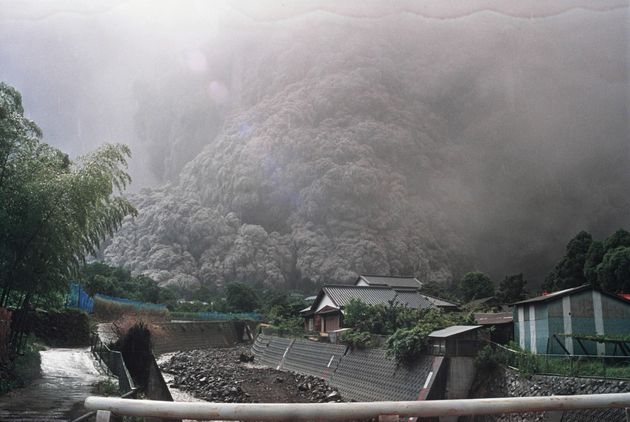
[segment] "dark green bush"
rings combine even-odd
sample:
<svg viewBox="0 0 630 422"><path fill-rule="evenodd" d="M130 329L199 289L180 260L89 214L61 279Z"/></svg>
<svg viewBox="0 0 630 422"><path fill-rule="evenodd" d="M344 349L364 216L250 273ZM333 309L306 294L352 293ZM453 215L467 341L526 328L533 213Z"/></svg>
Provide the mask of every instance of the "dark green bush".
<svg viewBox="0 0 630 422"><path fill-rule="evenodd" d="M40 339L46 344L53 347L71 347L86 346L90 344L90 337L91 333L88 314L82 311L74 309L62 309L64 310L38 311L33 314L33 322L32 326L33 334Z"/></svg>
<svg viewBox="0 0 630 422"><path fill-rule="evenodd" d="M351 348L362 349L373 347L375 344L372 336L369 332L361 331L350 330L342 333L341 338L341 342L348 344Z"/></svg>
<svg viewBox="0 0 630 422"><path fill-rule="evenodd" d="M15 388L23 387L27 385L35 379L41 376L41 357L39 351L42 350L37 339L33 336L28 336L23 353L19 355L12 361L0 364L0 396Z"/></svg>
<svg viewBox="0 0 630 422"><path fill-rule="evenodd" d="M452 313L445 313L436 309L430 309L417 311L419 318L415 325L409 328L401 328L388 338L387 343L387 356L393 358L400 364L408 365L412 363L418 356L424 352L428 344L428 337L431 332L453 325L463 325L471 323L471 315Z"/></svg>

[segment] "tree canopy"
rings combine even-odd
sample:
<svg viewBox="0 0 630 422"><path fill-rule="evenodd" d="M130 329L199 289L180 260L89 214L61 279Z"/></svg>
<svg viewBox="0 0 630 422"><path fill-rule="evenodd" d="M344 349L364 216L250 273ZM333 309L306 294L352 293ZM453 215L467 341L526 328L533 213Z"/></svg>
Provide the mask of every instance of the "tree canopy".
<svg viewBox="0 0 630 422"><path fill-rule="evenodd" d="M85 257L96 252L102 239L113 234L127 215L135 215L135 209L121 194L131 179L126 170L126 161L130 154L128 147L121 145L105 145L94 152L73 161L61 151L42 142L42 133L35 123L25 118L20 93L10 86L0 82L0 307L10 302L18 307L28 303L35 297L66 289L69 276L76 274Z"/></svg>
<svg viewBox="0 0 630 422"><path fill-rule="evenodd" d="M226 300L228 305L232 311L241 312L250 312L256 310L259 306L260 302L255 290L250 286L246 284L238 282L233 282L226 285Z"/></svg>
<svg viewBox="0 0 630 422"><path fill-rule="evenodd" d="M590 247L593 241L591 234L585 231L581 231L574 238L570 240L566 247L566 253L564 257L547 276L542 287L547 290L560 290L584 284L587 282L584 272L584 267Z"/></svg>
<svg viewBox="0 0 630 422"><path fill-rule="evenodd" d="M469 272L462 277L458 284L458 288L461 296L464 301L468 301L493 296L495 291L493 283L487 275L481 272Z"/></svg>
<svg viewBox="0 0 630 422"><path fill-rule="evenodd" d="M509 304L525 299L526 295L525 287L527 282L524 278L522 273L518 274L507 276L501 281L496 295L498 300L502 303Z"/></svg>
<svg viewBox="0 0 630 422"><path fill-rule="evenodd" d="M574 287L589 283L594 286L614 293L630 291L630 232L623 229L619 229L603 241L593 240L590 234L583 231L570 241L566 249L566 254L562 259L547 276L543 288L552 291Z"/></svg>
<svg viewBox="0 0 630 422"><path fill-rule="evenodd" d="M134 276L128 269L112 267L98 261L82 266L79 273L78 278L88 294L92 296L98 293L118 297L152 303L166 303L173 300L174 293L169 289L163 289L159 287L155 281L144 275Z"/></svg>

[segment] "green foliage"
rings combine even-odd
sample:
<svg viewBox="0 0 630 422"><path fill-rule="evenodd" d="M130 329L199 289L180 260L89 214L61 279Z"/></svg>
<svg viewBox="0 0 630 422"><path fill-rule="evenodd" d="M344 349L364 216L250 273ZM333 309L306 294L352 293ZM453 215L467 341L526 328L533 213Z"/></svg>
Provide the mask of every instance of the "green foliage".
<svg viewBox="0 0 630 422"><path fill-rule="evenodd" d="M15 295L20 306L30 303L35 297L66 290L69 277L75 275L86 255L95 254L102 239L113 234L126 215L135 214L135 208L120 194L131 180L125 170L130 151L125 145L104 145L96 151L72 162L67 155L41 141L41 131L35 124L24 117L19 92L0 82L0 285L1 291L0 306L5 306L11 295Z"/></svg>
<svg viewBox="0 0 630 422"><path fill-rule="evenodd" d="M620 247L630 247L630 232L623 229L618 229L617 231L607 238L604 242L604 250L606 253L614 250Z"/></svg>
<svg viewBox="0 0 630 422"><path fill-rule="evenodd" d="M126 269L117 267L113 267L101 262L95 262L81 266L78 278L88 294L92 296L98 293L116 297L125 298L150 303L166 303L175 300L175 295L171 290L159 287L155 281L148 277L144 276L132 276L130 271Z"/></svg>
<svg viewBox="0 0 630 422"><path fill-rule="evenodd" d="M578 286L586 283L587 281L584 275L584 268L587 256L593 240L591 235L587 231L582 231L567 243L565 257L561 260L547 276L543 285L544 290L555 291Z"/></svg>
<svg viewBox="0 0 630 422"><path fill-rule="evenodd" d="M592 286L598 286L597 273L597 267L601 262L605 254L604 242L596 240L591 243L591 244L587 253L585 261L583 270L585 278Z"/></svg>
<svg viewBox="0 0 630 422"><path fill-rule="evenodd" d="M362 349L373 347L374 343L372 336L369 332L363 331L357 331L353 329L343 332L341 336L341 342L348 344L351 348Z"/></svg>
<svg viewBox="0 0 630 422"><path fill-rule="evenodd" d="M613 292L630 292L630 247L620 246L610 251L605 254L602 261L596 268L598 286L605 290Z"/></svg>
<svg viewBox="0 0 630 422"><path fill-rule="evenodd" d="M30 383L41 375L41 357L39 353L42 349L36 337L30 335L25 344L24 350L12 361L6 366L0 366L0 396L15 388L23 387Z"/></svg>
<svg viewBox="0 0 630 422"><path fill-rule="evenodd" d="M47 345L54 347L74 347L89 346L91 338L91 329L88 316L85 312L75 309L66 309L61 310L41 311L34 312L32 318L33 318L32 329L33 334Z"/></svg>
<svg viewBox="0 0 630 422"><path fill-rule="evenodd" d="M359 332L368 332L374 334L391 334L396 330L400 328L410 327L414 325L422 315L422 312L393 302L387 304L369 305L357 299L352 299L344 308L344 325L350 327Z"/></svg>
<svg viewBox="0 0 630 422"><path fill-rule="evenodd" d="M603 241L593 241L591 235L585 232L581 232L569 242L565 256L547 276L543 288L551 291L574 287L587 283L614 293L626 291L630 291L630 233L624 229L620 229Z"/></svg>
<svg viewBox="0 0 630 422"><path fill-rule="evenodd" d="M533 354L520 348L516 343L510 342L506 348L498 346L490 351L482 350L477 359L479 365L495 364L487 361L496 361L497 363L517 368L523 375L528 376L535 374L545 374L565 376L584 376L618 378L630 379L630 365L628 365L628 359L624 357L603 359L597 356L588 357L584 356L544 355ZM600 336L593 336L594 341Z"/></svg>
<svg viewBox="0 0 630 422"><path fill-rule="evenodd" d="M423 293L427 295L437 297L453 302L458 302L459 298L457 294L458 289L456 280L452 280L446 283L430 280L431 281L424 282L420 290Z"/></svg>
<svg viewBox="0 0 630 422"><path fill-rule="evenodd" d="M99 381L94 384L94 388L92 392L93 395L109 397L112 396L119 396L120 394L118 385L117 381L107 378L109 379Z"/></svg>
<svg viewBox="0 0 630 422"><path fill-rule="evenodd" d="M478 373L489 373L497 369L504 360L501 355L501 351L495 349L490 345L486 345L480 350L475 358L475 362L477 369Z"/></svg>
<svg viewBox="0 0 630 422"><path fill-rule="evenodd" d="M268 290L263 293L263 298L265 313L268 323L278 330L282 333L292 335L304 335L304 320L299 314L300 310L304 309L307 305L304 301L302 295L290 295L284 292L280 292L273 290Z"/></svg>
<svg viewBox="0 0 630 422"><path fill-rule="evenodd" d="M522 273L509 276L506 276L499 286L496 296L499 302L509 304L525 299L526 295L525 286L527 282L523 277Z"/></svg>
<svg viewBox="0 0 630 422"><path fill-rule="evenodd" d="M387 349L386 353L388 357L392 357L400 364L410 364L416 359L418 355L422 354L428 344L428 336L431 332L454 325L464 325L473 323L472 316L463 314L453 313L445 313L439 310L434 309L420 311L421 317L413 327L409 328L399 328L393 335L388 338L386 345Z"/></svg>
<svg viewBox="0 0 630 422"><path fill-rule="evenodd" d="M259 306L259 299L254 289L250 286L244 283L237 282L233 282L226 285L226 301L231 310L237 312L250 312L256 310Z"/></svg>
<svg viewBox="0 0 630 422"><path fill-rule="evenodd" d="M400 364L411 364L418 356L424 352L428 343L428 336L434 329L431 325L425 324L419 324L411 328L397 330L393 335L388 338L387 343L387 356L392 357Z"/></svg>
<svg viewBox="0 0 630 422"><path fill-rule="evenodd" d="M488 276L480 272L469 272L464 275L458 284L458 289L463 300L467 302L473 300L493 296L494 294L494 285Z"/></svg>
<svg viewBox="0 0 630 422"><path fill-rule="evenodd" d="M262 304L261 306L267 316L269 321L273 320L274 317L279 316L284 318L298 315L301 310L308 306L301 294L289 294L285 292L270 289L263 292L261 300Z"/></svg>
<svg viewBox="0 0 630 422"><path fill-rule="evenodd" d="M141 320L139 320L132 325L124 328L117 327L120 331L118 340L113 344L112 348L121 352L125 363L134 381L141 386L146 387L148 382L150 369L149 364L152 351L152 334L149 325Z"/></svg>

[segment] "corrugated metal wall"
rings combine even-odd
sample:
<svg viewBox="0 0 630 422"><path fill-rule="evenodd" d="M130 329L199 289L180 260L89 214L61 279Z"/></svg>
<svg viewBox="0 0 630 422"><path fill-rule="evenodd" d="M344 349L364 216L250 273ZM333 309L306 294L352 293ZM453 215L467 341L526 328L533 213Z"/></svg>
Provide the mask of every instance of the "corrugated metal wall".
<svg viewBox="0 0 630 422"><path fill-rule="evenodd" d="M552 301L520 305L514 310L514 331L515 341L527 350L541 354L549 353L553 354L565 352L552 340L553 334L596 335L627 335L630 331L630 305L598 292L590 290L586 290L569 296ZM586 352L579 343L569 337L565 337L563 341L566 348L576 354L613 354L614 346L610 344L606 345L589 342L583 342ZM535 339L535 347L532 346L532 339Z"/></svg>
<svg viewBox="0 0 630 422"><path fill-rule="evenodd" d="M271 367L321 377L338 389L344 398L360 401L389 400L416 400L423 388L430 388L436 376L433 364L434 356L423 356L411 366L398 366L394 360L385 357L385 349L349 350L347 346L301 340L296 340L260 335L256 339L251 351L256 355L256 361Z"/></svg>

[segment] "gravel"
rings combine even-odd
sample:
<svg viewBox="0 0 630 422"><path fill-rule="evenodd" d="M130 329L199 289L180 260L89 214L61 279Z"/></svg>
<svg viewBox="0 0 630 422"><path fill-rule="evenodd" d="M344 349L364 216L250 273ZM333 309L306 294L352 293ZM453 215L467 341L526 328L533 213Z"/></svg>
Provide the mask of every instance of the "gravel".
<svg viewBox="0 0 630 422"><path fill-rule="evenodd" d="M174 376L170 386L187 392L198 398L212 402L237 403L316 403L344 401L338 391L319 378L290 372L281 371L251 363L252 357L248 348L240 346L233 348L197 350L184 352L178 352L161 361L160 366L161 370Z"/></svg>

